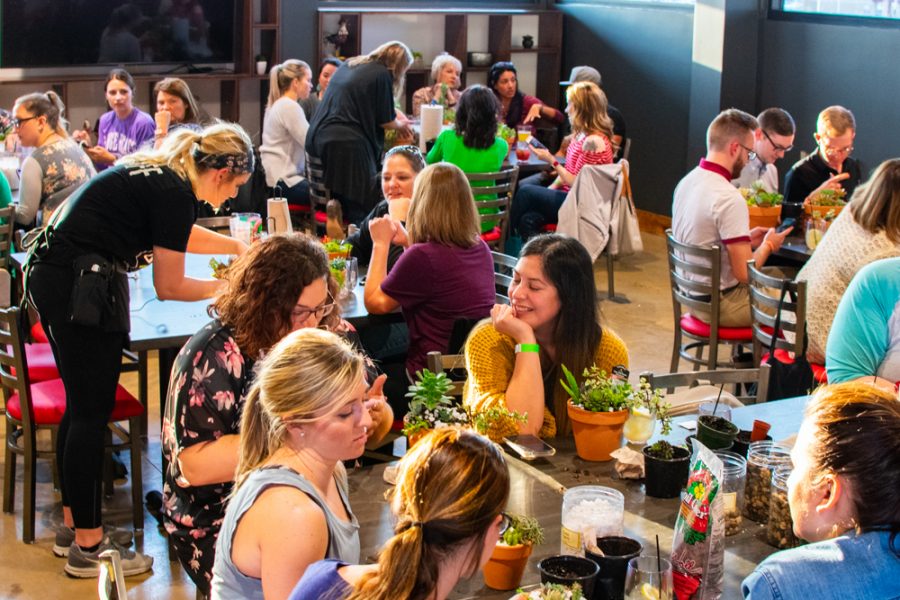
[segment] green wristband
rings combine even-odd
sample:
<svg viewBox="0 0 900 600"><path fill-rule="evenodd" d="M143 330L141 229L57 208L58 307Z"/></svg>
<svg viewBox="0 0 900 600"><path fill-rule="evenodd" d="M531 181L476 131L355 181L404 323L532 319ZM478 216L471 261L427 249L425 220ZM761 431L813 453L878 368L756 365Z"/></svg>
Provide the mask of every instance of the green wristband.
<svg viewBox="0 0 900 600"><path fill-rule="evenodd" d="M538 344L515 344L515 353L540 353L540 348Z"/></svg>

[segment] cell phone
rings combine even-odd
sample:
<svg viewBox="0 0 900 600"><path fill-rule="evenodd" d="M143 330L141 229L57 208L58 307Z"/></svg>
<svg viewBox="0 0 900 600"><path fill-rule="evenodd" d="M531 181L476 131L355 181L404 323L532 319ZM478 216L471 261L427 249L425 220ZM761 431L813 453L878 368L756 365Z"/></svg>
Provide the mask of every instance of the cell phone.
<svg viewBox="0 0 900 600"><path fill-rule="evenodd" d="M690 420L679 423L679 426L689 431L694 431L697 427L697 420Z"/></svg>
<svg viewBox="0 0 900 600"><path fill-rule="evenodd" d="M784 219L780 225L776 229L776 233L780 233L791 227L794 227L796 224L796 219L792 217L787 217L789 218Z"/></svg>
<svg viewBox="0 0 900 600"><path fill-rule="evenodd" d="M531 146L536 148L547 149L546 146L536 139L533 135L529 135L526 141L527 144Z"/></svg>
<svg viewBox="0 0 900 600"><path fill-rule="evenodd" d="M515 435L513 436L505 437L504 440L511 449L524 459L529 460L540 457L553 456L557 450L536 436L532 435Z"/></svg>

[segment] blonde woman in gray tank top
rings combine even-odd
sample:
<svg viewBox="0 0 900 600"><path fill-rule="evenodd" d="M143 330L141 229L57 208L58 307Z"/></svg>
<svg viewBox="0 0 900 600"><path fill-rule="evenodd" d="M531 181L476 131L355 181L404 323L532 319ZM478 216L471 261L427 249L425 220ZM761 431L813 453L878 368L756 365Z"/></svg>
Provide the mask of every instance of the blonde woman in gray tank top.
<svg viewBox="0 0 900 600"><path fill-rule="evenodd" d="M350 509L343 461L361 456L372 420L364 406L366 387L363 358L344 340L331 332L304 328L287 336L261 361L258 375L244 406L241 423L240 457L235 485L217 543L212 584L212 597L222 600L260 598L286 598L309 564L326 557L353 563L359 560L358 523Z"/></svg>

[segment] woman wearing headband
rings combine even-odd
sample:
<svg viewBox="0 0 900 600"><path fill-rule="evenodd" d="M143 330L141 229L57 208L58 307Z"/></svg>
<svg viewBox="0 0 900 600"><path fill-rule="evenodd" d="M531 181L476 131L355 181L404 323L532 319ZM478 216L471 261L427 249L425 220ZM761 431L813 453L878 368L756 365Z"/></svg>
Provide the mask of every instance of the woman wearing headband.
<svg viewBox="0 0 900 600"><path fill-rule="evenodd" d="M185 253L241 254L247 247L241 242L194 225L200 199L216 207L235 195L253 170L252 144L247 134L236 124L216 124L199 133L184 129L170 136L158 151L132 154L79 189L30 255L26 265L27 290L45 326L67 393L67 405L58 430L57 451L65 526L57 540L59 554L68 554L66 572L75 577L98 577L100 553L129 537L105 533L101 521L101 479L105 432L114 405L123 349L127 341L130 322L127 271L139 268L152 258L155 293L160 300L194 301L211 297L223 282L212 279L199 279L185 276ZM126 576L150 570L152 558L119 548Z"/></svg>

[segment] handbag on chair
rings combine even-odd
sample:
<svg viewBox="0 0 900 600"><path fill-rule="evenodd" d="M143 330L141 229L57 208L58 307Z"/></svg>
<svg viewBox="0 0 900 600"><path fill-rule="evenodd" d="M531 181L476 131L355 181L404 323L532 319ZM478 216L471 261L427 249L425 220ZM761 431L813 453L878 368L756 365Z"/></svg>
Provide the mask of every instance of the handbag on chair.
<svg viewBox="0 0 900 600"><path fill-rule="evenodd" d="M808 339L804 327L802 351L794 357L792 362L782 361L776 353L775 340L780 331L782 311L787 293L787 281L783 281L781 293L772 335L772 344L767 362L770 366L770 376L767 396L769 400L776 400L806 395L810 393L814 386L814 378L811 366L806 358Z"/></svg>
<svg viewBox="0 0 900 600"><path fill-rule="evenodd" d="M617 256L625 256L644 251L638 219L633 201L632 190L628 173L628 166L627 161L623 161L622 171L623 185L617 208L617 222L618 226L617 247L612 253Z"/></svg>

